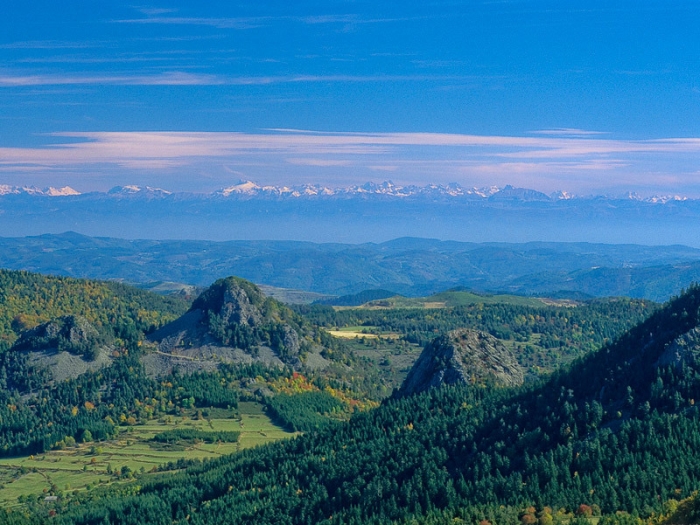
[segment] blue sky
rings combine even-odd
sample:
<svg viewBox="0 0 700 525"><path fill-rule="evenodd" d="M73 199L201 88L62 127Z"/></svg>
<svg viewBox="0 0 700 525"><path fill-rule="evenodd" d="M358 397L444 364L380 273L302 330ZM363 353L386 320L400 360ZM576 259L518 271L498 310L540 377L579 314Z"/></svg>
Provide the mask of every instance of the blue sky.
<svg viewBox="0 0 700 525"><path fill-rule="evenodd" d="M696 1L503 1L387 2L343 1L305 2L10 2L0 20L0 184L70 185L81 191L104 190L118 184L152 185L173 190L210 191L247 179L267 184L319 183L334 186L390 179L399 184L458 183L465 186L516 185L547 191L564 190L576 193L700 194L700 3Z"/></svg>

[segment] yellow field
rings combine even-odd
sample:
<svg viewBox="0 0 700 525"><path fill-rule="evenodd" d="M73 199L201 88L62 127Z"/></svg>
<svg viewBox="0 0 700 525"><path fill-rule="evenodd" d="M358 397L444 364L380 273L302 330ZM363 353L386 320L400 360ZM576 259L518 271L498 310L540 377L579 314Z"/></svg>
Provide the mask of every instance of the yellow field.
<svg viewBox="0 0 700 525"><path fill-rule="evenodd" d="M346 339L363 339L361 338L370 339L397 339L401 337L401 334L390 332L383 332L379 334L373 333L366 333L370 330L377 331L376 327L360 326L348 326L340 328L337 330L326 330L329 334L335 337Z"/></svg>
<svg viewBox="0 0 700 525"><path fill-rule="evenodd" d="M369 334L356 331L344 330L328 330L328 333L334 337L350 339L358 338L375 339L379 337L374 334Z"/></svg>

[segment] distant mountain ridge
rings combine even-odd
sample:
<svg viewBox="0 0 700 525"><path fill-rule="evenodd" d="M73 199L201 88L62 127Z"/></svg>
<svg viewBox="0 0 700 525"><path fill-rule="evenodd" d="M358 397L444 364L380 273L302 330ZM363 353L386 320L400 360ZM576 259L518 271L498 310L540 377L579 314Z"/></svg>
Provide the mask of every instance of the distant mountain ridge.
<svg viewBox="0 0 700 525"><path fill-rule="evenodd" d="M241 180L236 184L208 193L178 192L147 186L130 185L116 186L107 191L80 192L68 186L60 188L49 187L41 189L34 186L22 186L0 185L0 197L8 195L53 196L69 196L93 199L102 196L117 197L136 196L167 197L191 199L204 198L312 198L385 196L401 198L440 197L451 197L478 201L505 202L550 202L576 200L628 200L658 204L691 200L700 200L678 195L659 195L643 197L634 192L618 195L577 195L561 190L548 194L532 189L516 187L509 185L503 187L493 186L467 188L457 183L417 185L398 185L390 181L372 182L344 187L335 187L317 184L285 185L260 185L250 180Z"/></svg>
<svg viewBox="0 0 700 525"><path fill-rule="evenodd" d="M74 189L68 186L66 186L59 188L51 187L43 188L38 188L34 186L13 186L0 184L0 196L13 195L22 195L20 194L35 196L57 197L74 196L82 195L81 193Z"/></svg>
<svg viewBox="0 0 700 525"><path fill-rule="evenodd" d="M643 198L633 193L619 196L579 196L563 191L547 194L536 190L511 186L500 187L469 188L456 184L400 185L387 181L339 188L315 184L288 186L259 185L249 180L208 193L178 192L156 187L129 185L115 187L106 192L80 192L71 188L44 188L0 186L0 230L19 235L36 235L74 231L87 235L138 239L285 240L338 243L382 242L401 237L427 237L473 242L528 242L532 241L700 245L700 229L688 226L700 222L700 200L680 195L663 195Z"/></svg>
<svg viewBox="0 0 700 525"><path fill-rule="evenodd" d="M135 283L174 282L204 287L224 276L237 275L261 285L340 296L381 289L391 291L390 295L425 296L457 287L478 291L555 297L622 296L664 300L700 279L700 249L683 246L653 246L576 243L471 243L414 238L402 238L376 244L315 243L291 241L237 241L165 240L157 241L85 236L72 232L62 234L0 239L0 267L77 277L119 280ZM341 302L355 305L379 298L371 293L345 299Z"/></svg>

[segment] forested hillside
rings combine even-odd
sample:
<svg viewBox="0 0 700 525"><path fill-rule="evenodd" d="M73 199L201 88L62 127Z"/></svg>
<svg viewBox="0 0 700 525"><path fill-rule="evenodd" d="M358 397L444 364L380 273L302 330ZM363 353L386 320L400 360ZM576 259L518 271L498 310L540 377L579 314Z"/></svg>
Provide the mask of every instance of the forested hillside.
<svg viewBox="0 0 700 525"><path fill-rule="evenodd" d="M607 343L646 318L659 307L651 301L622 298L586 301L574 307L550 306L530 306L502 303L489 304L481 302L448 308L366 308L336 309L323 305L299 305L294 308L312 322L329 328L352 326L369 334L385 332L400 335L401 340L422 347L438 335L460 328L472 328L482 330L511 344L521 365L536 370L548 372Z"/></svg>
<svg viewBox="0 0 700 525"><path fill-rule="evenodd" d="M271 413L290 429L312 428L333 419L347 419L354 410L372 406L372 402L354 399L352 392L372 375L368 373L355 380L352 365L360 369L363 363L346 350L342 342L315 327L277 301L266 297L251 283L233 277L216 282L191 307L203 317L201 329L211 339L245 352L256 351L258 345L270 345L277 355L296 360L313 350L325 368L309 379L283 364L225 362L218 357L199 372L182 373L177 367L157 375L145 373L144 360L160 351L147 338L147 334L186 311L189 305L180 299L163 297L120 284L50 277L25 272L1 272L0 290L8 347L0 353L0 457L36 454L84 443L112 440L131 427L158 420L171 421L175 417L204 417L202 413L220 409L222 418L238 417L236 408L240 397L270 406ZM317 408L309 399L323 399L326 404ZM326 415L325 406L333 409Z"/></svg>
<svg viewBox="0 0 700 525"><path fill-rule="evenodd" d="M59 523L357 523L403 522L414 517L440 523L456 518L475 523L485 519L495 523L514 522L525 508L546 515L548 508L602 512L606 523L626 520L618 511L647 517L669 498L687 496L700 485L700 415L694 401L700 398L700 364L697 351L700 289L693 288L622 337L543 382L515 390L463 386L432 389L418 395L386 402L381 408L356 416L350 421L285 442L195 466L179 474L143 482L139 490L133 488L94 499L94 495L77 496L56 506Z"/></svg>
<svg viewBox="0 0 700 525"><path fill-rule="evenodd" d="M176 297L165 297L143 291L120 283L48 276L22 271L0 270L0 351L7 349L17 338L20 333L39 324L61 316L70 315L81 316L100 329L124 340L136 340L139 333L151 331L174 319L186 311L189 306L187 302Z"/></svg>
<svg viewBox="0 0 700 525"><path fill-rule="evenodd" d="M121 416L138 418L145 408L139 405L139 400L153 397L157 384L143 377L138 359L139 347L144 335L183 313L189 305L181 299L156 295L123 284L46 276L31 273L0 270L0 436L0 456L40 452L90 436L98 440L113 436ZM78 371L53 385L53 362L48 358L32 359L30 352L47 348L58 353L66 352L79 356L72 366ZM100 346L109 343L109 353L97 367L82 367L83 360L95 360ZM80 371L91 370L81 375Z"/></svg>

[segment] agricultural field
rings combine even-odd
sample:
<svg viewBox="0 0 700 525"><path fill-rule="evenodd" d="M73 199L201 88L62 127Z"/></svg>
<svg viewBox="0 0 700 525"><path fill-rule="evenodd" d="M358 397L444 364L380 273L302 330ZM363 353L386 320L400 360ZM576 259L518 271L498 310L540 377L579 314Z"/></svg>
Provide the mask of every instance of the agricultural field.
<svg viewBox="0 0 700 525"><path fill-rule="evenodd" d="M272 422L259 403L240 401L238 410L210 409L209 418L198 419L195 411L179 416L170 416L141 425L124 428L115 440L81 444L32 456L0 459L0 506L17 504L19 496L34 495L89 489L118 482L127 482L135 476L153 471L162 465L182 459L209 459L266 443L295 436ZM241 432L237 443L224 443L162 444L151 441L156 434L173 429L197 429L203 431L228 431Z"/></svg>
<svg viewBox="0 0 700 525"><path fill-rule="evenodd" d="M498 295L478 294L463 290L449 290L426 297L411 298L411 297L398 296L371 301L364 304L359 308L372 309L398 309L405 308L432 309L447 308L480 304L501 304L518 306L541 307L547 304L559 306L571 306L575 304L570 301L566 302L544 299L503 294ZM354 307L335 307L339 309L349 309Z"/></svg>
<svg viewBox="0 0 700 525"><path fill-rule="evenodd" d="M328 331L332 336L344 339L358 339L363 338L367 339L388 338L399 338L400 334L390 332L382 333L378 327L374 326L344 326L342 327L338 327L334 330L329 329Z"/></svg>

